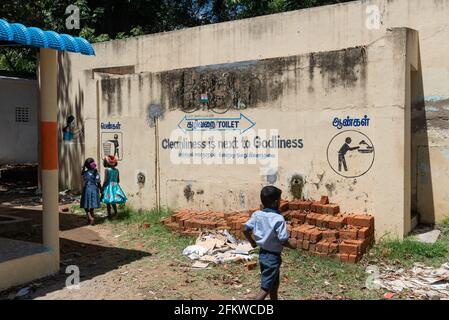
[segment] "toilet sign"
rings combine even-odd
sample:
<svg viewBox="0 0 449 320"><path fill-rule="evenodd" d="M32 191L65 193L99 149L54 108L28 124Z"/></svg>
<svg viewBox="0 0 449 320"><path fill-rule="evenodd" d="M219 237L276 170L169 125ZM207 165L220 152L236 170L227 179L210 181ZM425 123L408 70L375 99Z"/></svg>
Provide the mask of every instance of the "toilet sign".
<svg viewBox="0 0 449 320"><path fill-rule="evenodd" d="M191 117L186 116L178 123L178 128L185 132L202 131L237 131L242 134L252 128L257 124L251 120L247 117L241 113L239 117L231 118L213 118Z"/></svg>

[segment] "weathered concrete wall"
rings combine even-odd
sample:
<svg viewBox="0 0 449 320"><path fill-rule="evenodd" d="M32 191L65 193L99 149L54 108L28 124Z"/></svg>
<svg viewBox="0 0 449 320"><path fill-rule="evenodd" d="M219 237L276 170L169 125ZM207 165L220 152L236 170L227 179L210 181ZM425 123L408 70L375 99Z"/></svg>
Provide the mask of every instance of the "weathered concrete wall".
<svg viewBox="0 0 449 320"><path fill-rule="evenodd" d="M165 113L159 124L160 139L149 135L149 131L142 131L148 120L134 115L132 125L136 124L139 134L145 133L142 144L150 146L153 138L160 142L164 130L171 126L167 124L180 116L173 109L180 108L191 112L192 100L203 90L202 81L215 92L210 101L220 113L220 105L239 105L238 100L229 98L241 94L247 108L244 115L267 128L267 124L258 118L263 114L268 118L276 117L275 111L262 111L270 108L282 110L283 114L290 108L308 108L314 105L331 110L338 102L346 106L337 108L342 114L362 116L363 106L380 105L385 108L392 105L391 99L379 104L368 92L375 91L384 100L387 91L377 89L391 77L391 70L372 68L355 63L348 53L325 52L360 46L384 48L387 30L393 27L409 27L419 32L418 65L408 82L401 87L402 93L411 92L412 115L411 120L411 170L405 178L412 182L403 189L411 188L413 210L419 212L423 221L442 220L448 211L444 200L449 194L444 178L437 173L447 165L445 158L447 128L443 127L447 110L445 106L449 93L445 85L449 79L449 66L447 61L449 0L375 0L353 2L304 10L117 41L95 44L97 58L63 54L60 60L60 79L63 84L60 95L61 121L70 114L78 114L79 126L84 129L86 140L62 148L61 167L64 173L62 183L73 188L79 185L79 168L84 156L101 156L101 132L97 128L102 121L127 121L126 113L135 105L144 110L160 105ZM175 179L165 177L161 160L161 181L149 181L160 186L160 194L154 197L163 199L177 186L184 191L185 186ZM367 7L377 5L380 12L381 23L379 29L367 27ZM320 177L316 177L319 166L313 168L299 168L306 176L310 184L320 185ZM139 165L125 170L135 173L139 169L146 169L151 179L157 180L149 168L149 163L138 157ZM382 193L372 196L383 201L400 198L396 190L391 194ZM293 95L285 88L298 87L298 78L301 86L308 84L307 90ZM372 79L370 85L351 87L355 76L358 84L364 77ZM337 180L335 185L328 183L327 192L333 196L342 182ZM220 71L240 70L236 78L222 77ZM229 202L249 203L236 192ZM270 74L259 83L259 79L251 80L251 74ZM349 209L366 209L360 203L360 196ZM127 139L132 139L123 135L123 152L129 152ZM219 181L218 169L214 171L209 181ZM117 116L101 119L103 112L111 112ZM197 67L208 67L209 71L201 79L202 69ZM292 112L290 119L303 119L305 113L300 117ZM321 80L317 72L327 74L327 80ZM242 184L242 189L254 180L252 178ZM317 59L309 52L322 52ZM286 70L296 70L295 78ZM343 93L333 94L342 88L348 90ZM350 70L357 70L360 74L353 75ZM258 91L256 96L251 93L256 87ZM290 123L284 130L293 130ZM314 136L321 132L321 128L314 131ZM269 71L276 66L280 72ZM337 71L346 68L342 76ZM178 87L188 88L188 94ZM122 92L109 95L103 92ZM230 84L229 95L224 94ZM389 124L391 118L383 118ZM379 156L376 147L376 163ZM351 192L343 192L351 198ZM278 181L287 179L284 175ZM186 195L193 193L187 189Z"/></svg>
<svg viewBox="0 0 449 320"><path fill-rule="evenodd" d="M285 197L318 197L323 194L329 194L332 200L343 204L346 210L376 214L378 232L402 236L410 222L410 215L404 219L403 212L410 212L410 198L405 193L406 170L404 164L407 158L404 142L406 138L405 114L411 110L406 106L407 54L407 29L399 29L385 34L378 42L368 46L350 48L336 51L311 53L294 56L181 69L160 72L125 75L96 75L90 90L96 92L97 108L84 109L86 131L85 142L86 156L102 157L116 152L120 160L122 183L130 197L131 205L138 207L150 207L159 201L164 206L175 208L194 207L204 209L237 210L248 209L258 205L260 188L269 183L275 183L285 190ZM272 140L273 135L283 141L281 145L271 148L252 149L252 152L272 153L273 161L247 160L218 163L219 159L210 160L202 158L209 151L202 147L192 150L203 154L180 158L177 150L173 145L183 137L198 144L202 143L248 139L252 145L256 145L257 135L266 140ZM196 132L190 135L183 132L186 116L208 119L239 119L248 131ZM370 153L347 154L348 173L338 168L338 152L347 137L354 137L353 147L364 141L373 149ZM334 125L335 118L343 119L347 117L364 119L365 115L371 120L364 127L339 128ZM208 92L210 112L198 109L198 99L202 92ZM303 178L302 191L295 190L295 173ZM227 146L222 151L238 154L244 151ZM138 173L145 173L146 183L137 183ZM97 128L93 124L96 113L99 112ZM158 120L152 118L156 111Z"/></svg>
<svg viewBox="0 0 449 320"><path fill-rule="evenodd" d="M0 164L36 163L38 159L38 139L37 116L37 94L38 90L36 81L23 79L0 77L0 110L1 114L0 121ZM28 122L16 122L16 108L23 108L20 112L24 112L23 116L29 112Z"/></svg>

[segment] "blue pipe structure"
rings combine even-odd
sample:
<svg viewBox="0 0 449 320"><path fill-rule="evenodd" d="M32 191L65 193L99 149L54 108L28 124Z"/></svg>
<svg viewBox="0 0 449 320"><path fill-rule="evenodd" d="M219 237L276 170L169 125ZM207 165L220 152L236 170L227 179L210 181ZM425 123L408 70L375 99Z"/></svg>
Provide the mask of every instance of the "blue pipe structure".
<svg viewBox="0 0 449 320"><path fill-rule="evenodd" d="M0 19L0 41L4 41L17 43L21 45L43 48L56 49L54 50L73 52L91 56L96 54L91 44L85 39L81 37L76 37L66 34L62 34L52 31L45 31L36 27L27 27L19 23L8 23L5 19Z"/></svg>

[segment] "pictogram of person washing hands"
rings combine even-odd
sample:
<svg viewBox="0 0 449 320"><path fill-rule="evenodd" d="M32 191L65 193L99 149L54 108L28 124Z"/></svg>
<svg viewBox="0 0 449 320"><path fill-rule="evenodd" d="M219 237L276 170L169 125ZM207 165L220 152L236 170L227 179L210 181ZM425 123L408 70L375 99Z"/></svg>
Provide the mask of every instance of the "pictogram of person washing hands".
<svg viewBox="0 0 449 320"><path fill-rule="evenodd" d="M345 142L338 152L338 171L341 172L342 170L342 166L347 173L348 169L345 156L346 156L347 152L352 151L358 150L358 152L363 153L372 153L373 151L373 147L368 144L365 140L362 140L359 144L359 146L351 147L352 140L349 136L345 140Z"/></svg>
<svg viewBox="0 0 449 320"><path fill-rule="evenodd" d="M336 173L345 178L356 178L361 176L368 172L372 168L375 158L375 148L370 138L365 134L359 131L353 130L347 130L349 131L340 132L331 139L327 149L327 159L330 166L334 171Z"/></svg>

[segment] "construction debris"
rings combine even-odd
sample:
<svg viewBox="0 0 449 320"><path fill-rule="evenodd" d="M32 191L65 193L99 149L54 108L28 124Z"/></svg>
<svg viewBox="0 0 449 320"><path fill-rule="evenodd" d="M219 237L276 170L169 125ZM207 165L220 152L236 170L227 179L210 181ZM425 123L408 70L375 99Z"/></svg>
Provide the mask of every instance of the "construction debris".
<svg viewBox="0 0 449 320"><path fill-rule="evenodd" d="M449 263L445 263L438 269L426 266L417 262L412 269L397 268L389 266L384 266L381 271L379 278L375 280L375 283L393 293L401 293L407 290L407 294L412 296L417 299L433 299L437 297L442 300L449 300Z"/></svg>
<svg viewBox="0 0 449 320"><path fill-rule="evenodd" d="M428 226L420 226L413 230L412 234L416 239L418 241L424 243L432 244L436 243L439 238L441 234L441 231Z"/></svg>
<svg viewBox="0 0 449 320"><path fill-rule="evenodd" d="M208 232L202 233L198 238L195 244L184 249L182 254L189 257L192 260L198 261L192 266L195 268L206 268L205 264L213 263L216 264L222 264L226 262L230 262L247 261L252 260L255 256L250 253L254 250L247 241L233 243L228 240L229 233L225 230L224 231Z"/></svg>
<svg viewBox="0 0 449 320"><path fill-rule="evenodd" d="M293 201L281 200L281 211L287 222L291 245L299 250L305 250L319 257L329 257L337 259L343 262L356 263L361 259L363 255L374 242L374 217L366 214L340 214L340 205L329 203L328 196L324 196L318 201L304 201L297 200ZM227 232L226 238L232 245L236 240L224 229L230 230L233 235L239 238L243 238L243 230L245 224L257 209L253 209L243 212L226 213L210 211L202 212L191 210L180 210L170 217L162 220L163 224L171 230L182 234L198 236L203 230L221 230Z"/></svg>

